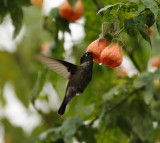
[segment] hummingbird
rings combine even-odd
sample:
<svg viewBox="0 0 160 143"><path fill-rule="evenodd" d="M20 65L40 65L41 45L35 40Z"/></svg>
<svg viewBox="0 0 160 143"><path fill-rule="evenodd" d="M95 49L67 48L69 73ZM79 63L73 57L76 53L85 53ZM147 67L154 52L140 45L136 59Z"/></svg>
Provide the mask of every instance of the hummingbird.
<svg viewBox="0 0 160 143"><path fill-rule="evenodd" d="M67 105L76 94L80 94L83 93L83 92L91 80L92 78L93 60L93 56L92 52L87 52L81 57L80 61L80 65L76 65L59 59L49 57L42 55L38 55L37 58L40 61L44 64L49 68L58 74L69 80L67 85L65 95L62 103L58 111L59 116L60 115L62 115L66 112L65 111Z"/></svg>

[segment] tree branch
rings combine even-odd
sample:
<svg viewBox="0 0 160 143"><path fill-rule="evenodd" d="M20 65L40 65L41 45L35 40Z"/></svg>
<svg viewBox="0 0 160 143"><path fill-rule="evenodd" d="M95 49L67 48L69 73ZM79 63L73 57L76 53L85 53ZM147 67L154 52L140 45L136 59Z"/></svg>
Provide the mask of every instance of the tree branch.
<svg viewBox="0 0 160 143"><path fill-rule="evenodd" d="M124 29L124 26L122 29L113 35L113 37L117 37Z"/></svg>
<svg viewBox="0 0 160 143"><path fill-rule="evenodd" d="M130 98L128 97L130 97L136 93L144 89L145 87L146 86L142 86L142 87L137 89L133 91L121 100L116 104L111 107L111 108L105 111L105 113L109 113L116 109L116 108L122 104ZM88 126L91 127L94 123L99 117L98 115L97 117L92 120Z"/></svg>
<svg viewBox="0 0 160 143"><path fill-rule="evenodd" d="M105 112L109 113L112 112L112 111L122 104L127 100L128 100L128 98L132 96L134 94L144 89L145 87L144 86L142 87L137 89L133 91L121 100L116 104L110 108L110 109Z"/></svg>

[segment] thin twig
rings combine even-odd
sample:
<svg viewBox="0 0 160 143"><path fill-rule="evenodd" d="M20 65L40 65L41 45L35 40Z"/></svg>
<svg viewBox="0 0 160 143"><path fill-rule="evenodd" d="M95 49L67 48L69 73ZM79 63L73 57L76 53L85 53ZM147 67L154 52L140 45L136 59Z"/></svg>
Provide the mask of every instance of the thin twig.
<svg viewBox="0 0 160 143"><path fill-rule="evenodd" d="M98 2L100 1L94 0L93 1L94 3L97 8L98 12L102 7L102 5ZM104 12L102 12L100 13L102 17L104 16Z"/></svg>
<svg viewBox="0 0 160 143"><path fill-rule="evenodd" d="M124 26L122 29L113 35L113 37L115 37L119 35L124 29Z"/></svg>
<svg viewBox="0 0 160 143"><path fill-rule="evenodd" d="M108 110L105 112L110 113L111 112L115 109L122 104L127 100L128 100L128 98L132 96L134 94L144 89L145 87L144 86L140 88L133 91L120 101Z"/></svg>
<svg viewBox="0 0 160 143"><path fill-rule="evenodd" d="M116 108L122 104L130 98L128 97L130 97L136 93L144 89L146 87L144 86L142 87L137 89L133 91L121 100L116 104L114 105L109 109L104 112L109 113L116 109ZM92 120L88 126L91 127L94 123L99 117L98 115L97 117Z"/></svg>

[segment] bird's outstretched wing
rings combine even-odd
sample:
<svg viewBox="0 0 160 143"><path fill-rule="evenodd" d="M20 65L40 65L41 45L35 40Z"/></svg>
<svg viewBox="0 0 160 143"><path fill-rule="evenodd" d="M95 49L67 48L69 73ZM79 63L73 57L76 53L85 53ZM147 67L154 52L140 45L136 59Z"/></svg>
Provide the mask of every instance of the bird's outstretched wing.
<svg viewBox="0 0 160 143"><path fill-rule="evenodd" d="M49 57L42 55L36 55L36 58L44 64L49 68L58 74L64 77L65 78L69 79L72 74L74 74L74 73L78 66L75 65L71 63L57 59Z"/></svg>

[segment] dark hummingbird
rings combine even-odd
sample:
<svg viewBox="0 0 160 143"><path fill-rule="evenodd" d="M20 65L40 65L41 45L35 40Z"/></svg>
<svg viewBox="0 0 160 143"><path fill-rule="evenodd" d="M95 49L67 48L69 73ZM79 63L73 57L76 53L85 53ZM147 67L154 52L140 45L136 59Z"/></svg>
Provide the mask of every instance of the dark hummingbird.
<svg viewBox="0 0 160 143"><path fill-rule="evenodd" d="M66 78L69 80L67 86L64 99L58 111L59 116L60 115L63 115L65 111L67 105L76 94L79 93L77 94L83 93L83 92L91 80L92 76L93 60L93 56L91 52L87 52L81 57L80 61L80 65L75 65L71 63L61 60L44 56L42 55L38 55L37 58L44 64L49 68L53 70L53 71Z"/></svg>

